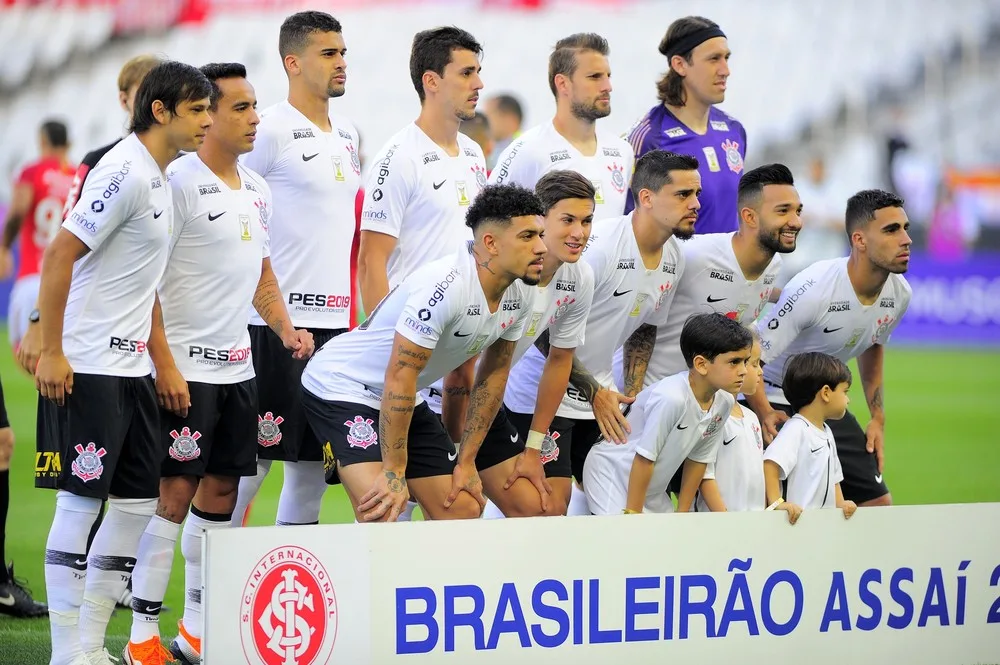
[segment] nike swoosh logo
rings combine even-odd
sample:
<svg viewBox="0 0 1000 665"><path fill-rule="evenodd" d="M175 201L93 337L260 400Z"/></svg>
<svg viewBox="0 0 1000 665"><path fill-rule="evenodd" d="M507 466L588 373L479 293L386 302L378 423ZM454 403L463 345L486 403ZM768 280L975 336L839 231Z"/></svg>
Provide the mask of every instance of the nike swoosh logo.
<svg viewBox="0 0 1000 665"><path fill-rule="evenodd" d="M512 443L516 443L518 440L519 436L520 435L516 433L509 437Z"/></svg>
<svg viewBox="0 0 1000 665"><path fill-rule="evenodd" d="M842 327L831 329L827 327L824 327L823 332L826 333L831 333L836 332L843 329L842 328Z"/></svg>
<svg viewBox="0 0 1000 665"><path fill-rule="evenodd" d="M875 477L876 483L881 484L882 482L882 474L877 474Z"/></svg>
<svg viewBox="0 0 1000 665"><path fill-rule="evenodd" d="M679 423L677 426L678 431L679 430L683 430L688 428L690 426L681 426Z"/></svg>
<svg viewBox="0 0 1000 665"><path fill-rule="evenodd" d="M126 562L124 565L126 569L134 568L135 564L130 562Z"/></svg>
<svg viewBox="0 0 1000 665"><path fill-rule="evenodd" d="M707 297L707 302L710 303L715 303L720 302L726 300L726 298L714 298L710 296Z"/></svg>
<svg viewBox="0 0 1000 665"><path fill-rule="evenodd" d="M7 606L12 606L15 604L15 600L12 594L7 594L6 596L0 597L0 604Z"/></svg>
<svg viewBox="0 0 1000 665"><path fill-rule="evenodd" d="M438 190L442 186L445 184L446 180L445 180L438 183L433 183L432 185L434 190Z"/></svg>
<svg viewBox="0 0 1000 665"><path fill-rule="evenodd" d="M467 337L471 335L471 333L461 334L460 332L456 331L457 332L453 332L454 336L461 338L463 337Z"/></svg>
<svg viewBox="0 0 1000 665"><path fill-rule="evenodd" d="M75 560L74 563L78 566L86 566L87 564L87 560L85 559L83 560Z"/></svg>
<svg viewBox="0 0 1000 665"><path fill-rule="evenodd" d="M308 156L303 153L302 156L302 160L307 162L318 156L319 152Z"/></svg>
<svg viewBox="0 0 1000 665"><path fill-rule="evenodd" d="M154 216L153 214L154 219L158 219L163 213L165 211L161 210L157 212L154 212Z"/></svg>
<svg viewBox="0 0 1000 665"><path fill-rule="evenodd" d="M457 451L453 453L449 453L448 456L447 454L449 461L455 461L457 457Z"/></svg>
<svg viewBox="0 0 1000 665"><path fill-rule="evenodd" d="M618 296L624 295L631 292L631 290L628 290L620 292L616 290L612 294L617 297Z"/></svg>
<svg viewBox="0 0 1000 665"><path fill-rule="evenodd" d="M211 213L208 214L208 220L210 221L214 221L219 218L225 214L225 211L221 213L214 215Z"/></svg>
<svg viewBox="0 0 1000 665"><path fill-rule="evenodd" d="M147 606L143 611L148 614L158 613L162 607L162 603L154 606Z"/></svg>
<svg viewBox="0 0 1000 665"><path fill-rule="evenodd" d="M734 436L733 438L727 441L728 440L723 440L723 445L728 445L734 441L736 437Z"/></svg>
<svg viewBox="0 0 1000 665"><path fill-rule="evenodd" d="M815 450L811 449L811 453L816 453L824 449L821 447L816 449Z"/></svg>

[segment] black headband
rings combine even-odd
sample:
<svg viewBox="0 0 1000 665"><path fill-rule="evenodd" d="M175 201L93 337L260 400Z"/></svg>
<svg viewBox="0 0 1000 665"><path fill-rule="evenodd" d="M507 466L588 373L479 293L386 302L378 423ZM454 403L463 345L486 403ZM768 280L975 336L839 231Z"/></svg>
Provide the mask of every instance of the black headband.
<svg viewBox="0 0 1000 665"><path fill-rule="evenodd" d="M706 27L688 35L681 39L675 44L666 49L666 53L664 53L669 60L675 55L683 56L707 40L718 37L726 37L725 33L718 27Z"/></svg>

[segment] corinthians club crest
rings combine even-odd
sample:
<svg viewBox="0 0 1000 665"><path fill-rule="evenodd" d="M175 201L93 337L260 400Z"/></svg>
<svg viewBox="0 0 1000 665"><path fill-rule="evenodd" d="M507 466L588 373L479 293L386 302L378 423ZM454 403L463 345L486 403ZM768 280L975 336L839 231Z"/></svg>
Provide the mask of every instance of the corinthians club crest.
<svg viewBox="0 0 1000 665"><path fill-rule="evenodd" d="M89 442L85 447L81 444L76 444L74 450L78 453L77 457L71 464L72 474L78 477L84 482L100 478L104 469L102 460L100 459L106 455L105 447L97 448L94 442Z"/></svg>
<svg viewBox="0 0 1000 665"><path fill-rule="evenodd" d="M201 454L201 450L197 442L201 438L202 434L197 431L192 433L189 427L183 427L179 433L175 429L170 432L173 441L169 450L169 455L172 459L183 462L192 460L198 458Z"/></svg>
<svg viewBox="0 0 1000 665"><path fill-rule="evenodd" d="M372 426L374 421L370 418L366 419L360 415L356 415L353 421L347 421L343 424L349 428L347 439L351 447L357 447L365 449L377 443L377 434Z"/></svg>
<svg viewBox="0 0 1000 665"><path fill-rule="evenodd" d="M266 412L263 417L258 414L258 444L264 447L270 447L280 443L282 436L279 425L285 420L280 416L275 417L271 412Z"/></svg>
<svg viewBox="0 0 1000 665"><path fill-rule="evenodd" d="M540 461L544 464L558 459L560 450L557 441L561 434L557 431L555 432L548 432L543 439L540 451Z"/></svg>

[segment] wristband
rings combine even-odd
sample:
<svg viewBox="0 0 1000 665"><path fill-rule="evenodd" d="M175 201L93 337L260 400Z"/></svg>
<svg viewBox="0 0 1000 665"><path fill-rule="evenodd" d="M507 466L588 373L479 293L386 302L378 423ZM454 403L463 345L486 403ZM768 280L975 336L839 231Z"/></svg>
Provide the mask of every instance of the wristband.
<svg viewBox="0 0 1000 665"><path fill-rule="evenodd" d="M540 451L541 449L546 435L540 432L529 430L525 445L525 448L535 449Z"/></svg>
<svg viewBox="0 0 1000 665"><path fill-rule="evenodd" d="M772 511L776 509L780 505L785 502L783 498L780 497L771 504L766 508L766 511Z"/></svg>
<svg viewBox="0 0 1000 665"><path fill-rule="evenodd" d="M623 514L629 515L636 514L641 514L642 511L637 511L630 509L626 508L623 510Z"/></svg>

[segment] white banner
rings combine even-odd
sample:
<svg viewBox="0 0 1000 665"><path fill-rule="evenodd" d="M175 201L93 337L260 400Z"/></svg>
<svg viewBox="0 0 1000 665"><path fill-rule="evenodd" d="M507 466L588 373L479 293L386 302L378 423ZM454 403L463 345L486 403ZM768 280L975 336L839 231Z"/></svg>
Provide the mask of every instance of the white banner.
<svg viewBox="0 0 1000 665"><path fill-rule="evenodd" d="M949 665L1000 663L1000 503L862 509L848 522L837 510L807 511L793 528L782 513L681 514L238 529L208 532L205 561L205 662L262 665L504 663L586 664L675 662L769 664L805 659L815 664L890 663Z"/></svg>

